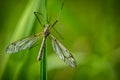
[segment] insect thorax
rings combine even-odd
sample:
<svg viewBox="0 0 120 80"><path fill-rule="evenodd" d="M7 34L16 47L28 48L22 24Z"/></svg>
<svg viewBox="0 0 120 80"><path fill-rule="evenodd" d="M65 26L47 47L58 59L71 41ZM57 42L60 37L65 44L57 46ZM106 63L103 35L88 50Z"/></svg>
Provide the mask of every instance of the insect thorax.
<svg viewBox="0 0 120 80"><path fill-rule="evenodd" d="M46 38L50 33L49 29L50 25L48 24L47 23L44 30L44 34Z"/></svg>

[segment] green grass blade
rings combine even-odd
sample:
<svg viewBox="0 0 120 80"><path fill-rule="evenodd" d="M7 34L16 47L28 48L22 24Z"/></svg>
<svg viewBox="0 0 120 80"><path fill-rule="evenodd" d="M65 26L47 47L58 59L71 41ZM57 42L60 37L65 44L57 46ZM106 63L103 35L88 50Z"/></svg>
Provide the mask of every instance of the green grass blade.
<svg viewBox="0 0 120 80"><path fill-rule="evenodd" d="M29 35L35 27L35 17L33 13L35 10L36 12L38 8L39 10L40 0L35 0L37 1L29 1L25 7L25 10L24 8L23 12L19 18L19 21L17 23L13 33L12 37L9 37L11 38L7 40L11 40L9 41L12 42L21 38L23 38ZM26 61L28 57L27 54L29 52L25 52L23 53L27 55L23 58L22 57L22 61L19 61L19 65L15 65L17 66L14 68L9 68L12 70L8 72L11 72L11 73L7 73L6 71L8 71L8 66L9 67L12 67L10 66L14 67L14 64L17 64L17 60L16 62L13 62L15 63L11 65L8 63L13 63L12 60L8 59L10 58L10 55L5 55L4 65L3 63L2 67L3 66L1 73L0 71L1 78L0 76L0 80L6 79L6 74L10 74L12 73L12 75L14 76L7 76L7 78L13 80L18 80L16 79L20 78L21 73L22 73L22 70L24 70L25 62L27 63ZM22 78L24 79L26 77L21 77ZM14 58L16 57L12 57L12 59ZM19 56L17 55L16 55L17 57ZM21 53L20 55L22 55Z"/></svg>
<svg viewBox="0 0 120 80"><path fill-rule="evenodd" d="M42 55L43 53L40 66L40 79L43 80L47 80L47 64L46 60L47 62L46 54L47 56L46 51L46 45L45 43L44 53L43 51ZM43 24L42 22L43 25L47 24L47 0L41 0L41 10L40 8L42 15L43 13L43 20L42 18L43 22L42 20Z"/></svg>
<svg viewBox="0 0 120 80"><path fill-rule="evenodd" d="M46 59L47 61L46 54L46 43L45 46L42 58L40 66L40 79L43 80L47 80L47 64Z"/></svg>

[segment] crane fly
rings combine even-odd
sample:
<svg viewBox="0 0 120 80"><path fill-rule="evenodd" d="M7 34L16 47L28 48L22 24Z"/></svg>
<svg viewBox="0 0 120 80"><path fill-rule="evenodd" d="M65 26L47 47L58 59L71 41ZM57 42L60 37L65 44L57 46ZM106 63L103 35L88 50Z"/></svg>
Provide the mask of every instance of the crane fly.
<svg viewBox="0 0 120 80"><path fill-rule="evenodd" d="M52 46L54 51L56 52L60 59L61 59L67 64L72 67L76 67L76 61L72 55L67 48L64 47L61 42L54 37L50 32L51 26L53 29L53 26L58 22L58 18L53 24L54 25L50 25L48 22L44 27L44 28L43 32L37 33L29 37L25 38L22 39L14 42L9 45L6 49L6 53L9 53L10 54L18 52L32 47L35 43L39 41L41 36L43 36L43 38L40 49L38 55L37 60L38 60L40 61L42 57L42 54L44 50L45 44L47 37L49 37L52 42ZM37 12L35 12L34 13L36 17L40 23L41 25L41 23L37 16L37 13L40 14Z"/></svg>

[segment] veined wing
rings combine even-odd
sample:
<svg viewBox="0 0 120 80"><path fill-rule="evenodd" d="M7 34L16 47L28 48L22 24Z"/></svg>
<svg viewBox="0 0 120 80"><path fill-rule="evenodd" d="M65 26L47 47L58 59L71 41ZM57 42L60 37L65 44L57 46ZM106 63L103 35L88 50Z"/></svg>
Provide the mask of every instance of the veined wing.
<svg viewBox="0 0 120 80"><path fill-rule="evenodd" d="M43 33L37 33L31 36L17 41L12 43L6 48L6 52L9 53L14 53L24 50L33 46L40 38L40 35Z"/></svg>
<svg viewBox="0 0 120 80"><path fill-rule="evenodd" d="M58 55L60 58L61 59L67 64L72 67L76 67L76 62L74 58L70 52L69 51L69 50L64 47L53 35L50 35L50 36L52 40L52 45L54 50Z"/></svg>

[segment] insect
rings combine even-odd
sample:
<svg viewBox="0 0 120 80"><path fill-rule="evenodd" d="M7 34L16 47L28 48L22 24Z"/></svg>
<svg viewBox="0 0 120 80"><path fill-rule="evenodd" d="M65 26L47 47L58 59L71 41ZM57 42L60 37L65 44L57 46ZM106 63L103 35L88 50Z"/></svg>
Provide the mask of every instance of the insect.
<svg viewBox="0 0 120 80"><path fill-rule="evenodd" d="M10 44L6 49L6 53L9 53L10 54L18 52L32 47L38 40L39 42L40 36L43 36L43 38L40 49L38 55L37 60L39 60L40 62L42 55L42 53L44 49L46 40L49 36L50 40L51 38L53 50L56 52L60 59L61 59L67 64L72 67L76 67L76 61L72 55L67 48L64 47L59 40L58 40L50 33L50 29L53 28L54 30L53 26L58 22L58 18L53 24L54 25L50 25L48 22L44 27L44 28L43 32L37 33L29 37L16 41ZM37 12L34 12L34 13L40 24L41 24L41 23L37 15L37 14L41 14ZM62 6L63 8L63 5ZM62 8L61 9L62 11ZM61 11L60 12L61 14Z"/></svg>

